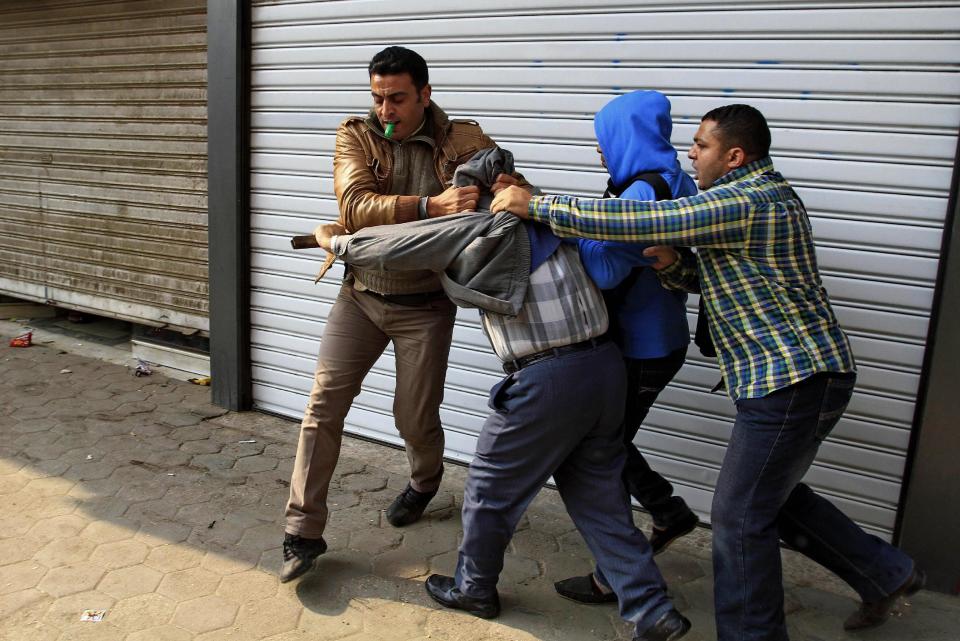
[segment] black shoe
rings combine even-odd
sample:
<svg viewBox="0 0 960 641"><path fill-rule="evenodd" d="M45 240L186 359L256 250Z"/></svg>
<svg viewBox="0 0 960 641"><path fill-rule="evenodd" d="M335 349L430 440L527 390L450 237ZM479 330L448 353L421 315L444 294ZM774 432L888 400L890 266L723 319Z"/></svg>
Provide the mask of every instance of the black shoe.
<svg viewBox="0 0 960 641"><path fill-rule="evenodd" d="M653 527L649 540L654 555L658 554L663 551L673 542L680 537L693 531L699 523L699 519L695 513L689 510L681 517L664 528Z"/></svg>
<svg viewBox="0 0 960 641"><path fill-rule="evenodd" d="M436 495L437 491L425 493L414 490L409 483L387 509L386 516L389 523L396 527L400 527L412 524L419 520L430 501Z"/></svg>
<svg viewBox="0 0 960 641"><path fill-rule="evenodd" d="M316 558L326 551L327 545L323 538L311 539L288 533L285 534L283 545L283 565L280 575L280 582L285 583L299 577L309 571L312 567Z"/></svg>
<svg viewBox="0 0 960 641"><path fill-rule="evenodd" d="M590 604L617 603L617 595L613 592L603 592L598 586L592 573L590 575L573 577L559 581L554 583L555 591L562 596L576 602Z"/></svg>
<svg viewBox="0 0 960 641"><path fill-rule="evenodd" d="M878 626L886 621L898 599L902 596L908 596L916 593L924 587L927 578L923 571L914 568L904 583L895 591L889 595L875 602L868 603L862 602L858 610L849 616L844 623L843 628L849 631L866 629Z"/></svg>
<svg viewBox="0 0 960 641"><path fill-rule="evenodd" d="M425 588L428 594L438 603L449 608L463 610L480 618L489 619L498 616L500 612L500 603L496 591L490 599L479 599L466 596L457 588L453 577L435 574L429 576L425 583Z"/></svg>
<svg viewBox="0 0 960 641"><path fill-rule="evenodd" d="M641 635L636 636L633 641L673 641L681 638L691 629L691 622L676 610L672 609L663 615L652 628L648 629Z"/></svg>

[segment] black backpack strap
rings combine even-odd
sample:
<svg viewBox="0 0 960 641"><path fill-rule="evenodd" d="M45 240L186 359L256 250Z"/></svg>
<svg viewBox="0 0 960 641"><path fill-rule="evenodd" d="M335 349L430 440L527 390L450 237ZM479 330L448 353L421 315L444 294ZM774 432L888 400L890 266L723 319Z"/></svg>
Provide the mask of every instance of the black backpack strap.
<svg viewBox="0 0 960 641"><path fill-rule="evenodd" d="M638 180L645 182L654 189L655 196L655 200L660 201L673 199L673 194L668 184L659 173L651 172L645 172L633 177L630 182L632 183Z"/></svg>
<svg viewBox="0 0 960 641"><path fill-rule="evenodd" d="M653 188L655 193L655 200L672 200L673 196L670 187L660 174L653 172L643 172L636 175L626 182L623 189L618 189L609 184L605 197L614 193L618 196L637 180L645 182ZM637 281L644 266L639 266L632 269L630 273L615 287L603 292L608 308L618 308L623 302Z"/></svg>
<svg viewBox="0 0 960 641"><path fill-rule="evenodd" d="M621 185L615 185L608 179L607 188L603 196L605 198L614 197L618 197L635 182L639 180L645 182L654 189L655 196L654 200L669 200L673 199L673 194L668 184L659 173L653 172L641 172L631 178Z"/></svg>
<svg viewBox="0 0 960 641"><path fill-rule="evenodd" d="M701 294L699 303L697 321L694 341L703 356L708 357L716 357L717 355L709 329L709 322L704 303L703 295Z"/></svg>

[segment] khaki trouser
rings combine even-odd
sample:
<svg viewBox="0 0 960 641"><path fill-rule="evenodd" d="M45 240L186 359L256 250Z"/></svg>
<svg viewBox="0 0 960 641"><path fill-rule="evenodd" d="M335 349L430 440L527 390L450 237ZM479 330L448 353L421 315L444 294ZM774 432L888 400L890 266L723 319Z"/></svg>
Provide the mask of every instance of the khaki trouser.
<svg viewBox="0 0 960 641"><path fill-rule="evenodd" d="M357 292L350 283L344 283L328 318L321 342L314 384L302 423L286 512L286 532L316 539L324 532L328 514L326 503L330 481L339 456L345 417L367 374L391 340L394 344L396 363L396 385L393 409L395 424L404 441L411 470L411 486L418 491L431 492L440 485L444 438L439 416L456 307L445 297L412 307L391 303L368 293Z"/></svg>

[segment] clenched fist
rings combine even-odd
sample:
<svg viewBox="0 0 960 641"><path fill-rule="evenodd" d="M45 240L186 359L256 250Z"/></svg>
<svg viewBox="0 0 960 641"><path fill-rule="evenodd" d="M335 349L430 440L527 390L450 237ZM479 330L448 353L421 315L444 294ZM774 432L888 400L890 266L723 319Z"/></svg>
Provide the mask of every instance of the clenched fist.
<svg viewBox="0 0 960 641"><path fill-rule="evenodd" d="M346 229L339 223L330 223L319 225L314 231L314 235L320 247L329 252L331 249L331 238L335 235L342 235L346 233Z"/></svg>
<svg viewBox="0 0 960 641"><path fill-rule="evenodd" d="M427 198L427 215L432 218L450 214L472 211L476 209L479 198L479 187L475 186L456 187L452 186L437 196Z"/></svg>

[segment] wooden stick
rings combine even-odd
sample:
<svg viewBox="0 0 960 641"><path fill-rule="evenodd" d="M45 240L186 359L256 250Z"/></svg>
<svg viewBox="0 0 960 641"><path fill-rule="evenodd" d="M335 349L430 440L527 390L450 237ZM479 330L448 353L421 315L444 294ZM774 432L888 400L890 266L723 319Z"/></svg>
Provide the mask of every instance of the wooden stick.
<svg viewBox="0 0 960 641"><path fill-rule="evenodd" d="M300 235L291 238L291 245L293 249L301 249L316 248L320 247L314 235Z"/></svg>

